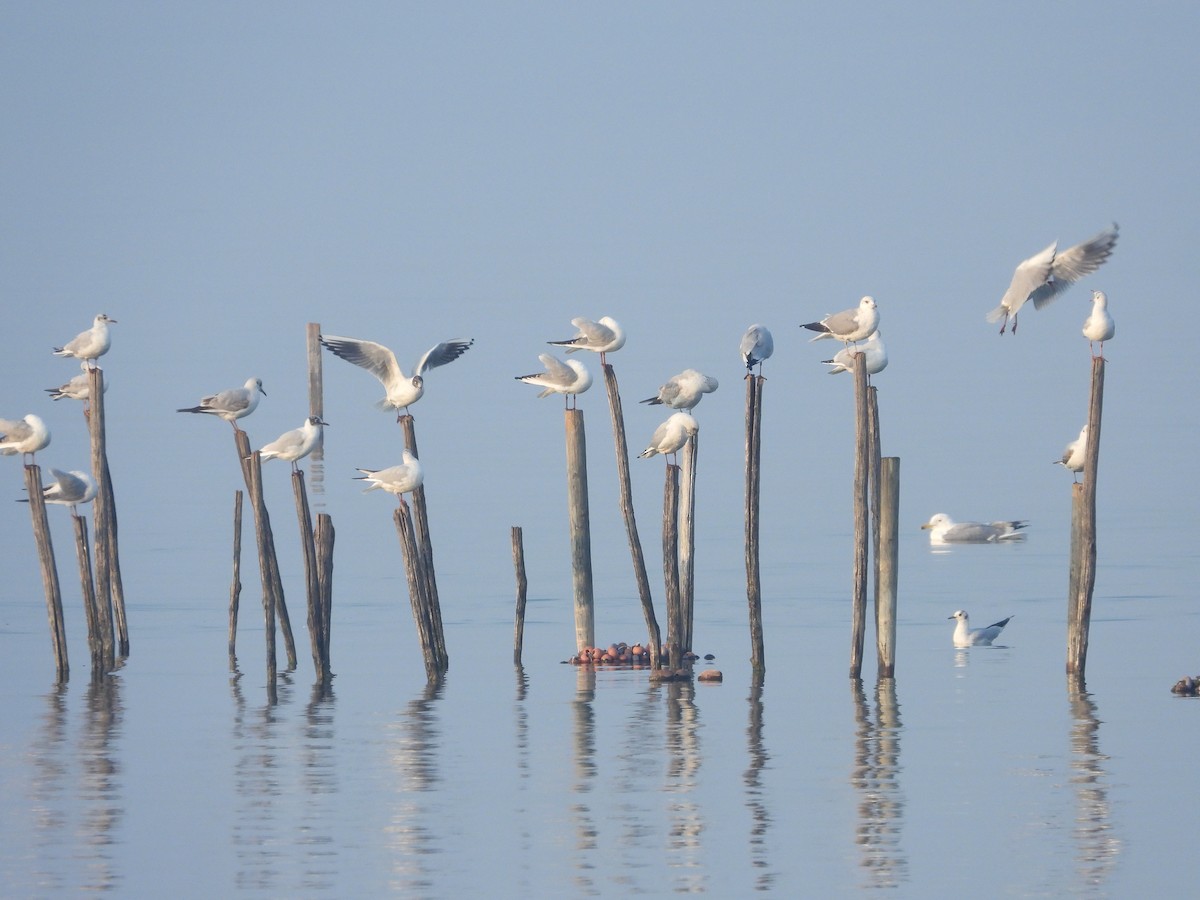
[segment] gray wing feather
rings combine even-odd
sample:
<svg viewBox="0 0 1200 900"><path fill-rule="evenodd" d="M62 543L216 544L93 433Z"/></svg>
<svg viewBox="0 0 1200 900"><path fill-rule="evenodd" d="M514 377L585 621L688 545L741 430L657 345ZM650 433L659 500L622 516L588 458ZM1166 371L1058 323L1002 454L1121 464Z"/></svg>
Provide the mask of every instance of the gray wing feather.
<svg viewBox="0 0 1200 900"><path fill-rule="evenodd" d="M441 366L456 360L472 346L474 339L456 339L442 342L431 348L420 358L414 369L414 375L421 375L427 370Z"/></svg>

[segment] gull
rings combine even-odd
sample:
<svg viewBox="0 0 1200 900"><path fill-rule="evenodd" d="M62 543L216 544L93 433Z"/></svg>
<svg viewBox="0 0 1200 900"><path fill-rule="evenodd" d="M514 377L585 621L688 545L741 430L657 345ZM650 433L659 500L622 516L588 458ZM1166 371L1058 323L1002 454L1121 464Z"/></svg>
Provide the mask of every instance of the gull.
<svg viewBox="0 0 1200 900"><path fill-rule="evenodd" d="M1100 343L1099 357L1103 357L1103 343L1115 336L1115 322L1107 310L1107 296L1102 290L1094 290L1092 296L1093 310L1084 323L1082 331L1083 335L1088 338L1093 357L1097 356L1094 346L1095 341Z"/></svg>
<svg viewBox="0 0 1200 900"><path fill-rule="evenodd" d="M516 377L515 380L545 388L538 394L539 399L554 393L564 394L564 407L568 408L577 405L577 395L589 389L592 383L592 377L586 366L575 360L562 361L549 354L540 354L539 358L546 370L544 373L537 373Z"/></svg>
<svg viewBox="0 0 1200 900"><path fill-rule="evenodd" d="M0 419L0 454L7 455L23 454L23 459L31 464L37 451L49 445L51 437L47 426L39 416L27 413L21 420Z"/></svg>
<svg viewBox="0 0 1200 900"><path fill-rule="evenodd" d="M672 409L691 410L699 403L704 394L714 392L719 386L717 379L706 375L694 369L687 369L671 378L659 388L656 396L640 401L641 403L653 405L665 405Z"/></svg>
<svg viewBox="0 0 1200 900"><path fill-rule="evenodd" d="M383 345L370 341L347 337L324 335L320 338L320 343L339 357L370 372L384 385L387 394L377 405L382 409L395 408L399 422L401 409L408 414L408 407L422 397L424 392L424 372L449 363L459 358L473 345L475 339L455 339L441 342L427 350L418 360L410 377L400 367L394 353Z"/></svg>
<svg viewBox="0 0 1200 900"><path fill-rule="evenodd" d="M1073 479L1077 481L1077 474L1083 470L1086 454L1088 425L1084 425L1077 439L1067 444L1060 459L1052 461L1075 473Z"/></svg>
<svg viewBox="0 0 1200 900"><path fill-rule="evenodd" d="M947 618L957 620L953 636L953 645L957 648L973 646L990 646L1012 618L1011 616L980 629L970 629L968 614L963 610L957 610Z"/></svg>
<svg viewBox="0 0 1200 900"><path fill-rule="evenodd" d="M403 464L379 470L356 469L364 474L355 478L355 480L364 480L370 483L363 493L375 490L383 490L394 494L403 505L403 493L414 491L423 484L423 469L417 458L406 447L403 452Z"/></svg>
<svg viewBox="0 0 1200 900"><path fill-rule="evenodd" d="M1056 241L1034 256L1021 262L1016 268L1012 280L999 305L987 315L987 321L993 322L1004 318L999 334L1003 334L1011 316L1013 335L1017 329L1017 313L1028 300L1032 300L1036 309L1041 309L1077 280L1095 271L1111 255L1118 237L1118 229L1116 223L1088 240L1058 254Z"/></svg>
<svg viewBox="0 0 1200 900"><path fill-rule="evenodd" d="M638 458L650 458L657 454L668 455L677 453L698 430L698 424L694 417L685 412L677 412L671 416L658 426L652 435L649 446L640 454Z"/></svg>
<svg viewBox="0 0 1200 900"><path fill-rule="evenodd" d="M275 440L263 446L259 452L262 461L278 458L291 462L293 471L298 471L298 460L310 454L319 443L322 435L321 426L328 425L318 416L309 416L300 428L288 431Z"/></svg>
<svg viewBox="0 0 1200 900"><path fill-rule="evenodd" d="M75 357L85 362L94 364L95 360L109 350L111 343L108 327L108 323L117 324L116 320L109 318L106 314L102 313L95 317L91 329L82 332L62 347L53 349L54 355L65 357Z"/></svg>
<svg viewBox="0 0 1200 900"><path fill-rule="evenodd" d="M242 388L229 389L216 394L203 397L198 406L178 409L178 412L200 413L216 415L230 423L235 431L240 431L235 421L252 413L258 404L261 394L266 395L259 378L249 378Z"/></svg>
<svg viewBox="0 0 1200 900"><path fill-rule="evenodd" d="M606 352L615 352L625 345L626 337L623 329L613 318L605 316L594 322L585 318L575 318L570 321L578 330L577 336L564 340L547 342L553 345L567 347L567 354L582 350L588 350L599 353L601 365L606 365Z"/></svg>
<svg viewBox="0 0 1200 900"><path fill-rule="evenodd" d="M820 333L809 342L824 339L837 339L846 344L855 343L868 337L876 331L879 321L879 315L874 297L864 296L857 307L829 315L819 321L799 326Z"/></svg>
<svg viewBox="0 0 1200 900"><path fill-rule="evenodd" d="M1027 521L1020 520L985 523L968 522L956 523L946 514L937 513L929 521L921 526L921 530L931 530L930 539L931 544L959 543L991 543L1024 540L1026 535L1019 533L1019 529L1026 527Z"/></svg>
<svg viewBox="0 0 1200 900"><path fill-rule="evenodd" d="M97 489L90 476L86 472L75 470L66 473L51 467L50 471L55 479L54 483L44 486L42 492L44 502L69 506L73 515L77 515L76 504L91 502L95 498ZM18 502L30 502L23 498Z"/></svg>
<svg viewBox="0 0 1200 900"><path fill-rule="evenodd" d="M759 375L762 375L762 363L773 355L773 339L769 330L761 324L753 324L747 330L740 341L740 355L750 373L756 364L759 368Z"/></svg>
<svg viewBox="0 0 1200 900"><path fill-rule="evenodd" d="M837 374L848 371L853 372L854 368L854 355L859 352L863 353L865 361L865 368L868 376L877 374L887 367L888 361L886 349L882 341L880 332L876 331L872 336L855 348L846 347L841 350L831 359L822 362L832 367L828 374Z"/></svg>
<svg viewBox="0 0 1200 900"><path fill-rule="evenodd" d="M44 389L51 395L51 399L58 400L65 398L84 401L89 399L90 386L88 373L89 367L88 362L84 361L79 364L82 372L56 388ZM102 389L107 392L109 385L106 378Z"/></svg>

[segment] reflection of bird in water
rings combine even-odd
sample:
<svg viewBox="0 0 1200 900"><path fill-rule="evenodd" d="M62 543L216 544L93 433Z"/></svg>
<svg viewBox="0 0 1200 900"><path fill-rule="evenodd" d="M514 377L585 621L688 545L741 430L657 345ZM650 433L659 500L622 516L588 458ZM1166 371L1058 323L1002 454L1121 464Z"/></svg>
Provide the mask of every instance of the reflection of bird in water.
<svg viewBox="0 0 1200 900"><path fill-rule="evenodd" d="M947 618L957 620L952 640L955 647L984 646L990 646L1000 634L1011 619L1011 616L980 629L969 629L969 615L963 610L957 610Z"/></svg>

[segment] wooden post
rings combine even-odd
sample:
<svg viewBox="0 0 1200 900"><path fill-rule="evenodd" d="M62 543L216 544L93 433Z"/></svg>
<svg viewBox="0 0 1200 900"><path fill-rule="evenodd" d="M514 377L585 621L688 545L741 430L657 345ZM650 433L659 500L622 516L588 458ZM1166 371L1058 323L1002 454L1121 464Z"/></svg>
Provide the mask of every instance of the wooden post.
<svg viewBox="0 0 1200 900"><path fill-rule="evenodd" d="M583 412L577 408L565 410L568 510L573 579L574 615L577 651L595 645L595 629L593 583L590 547L590 523L587 478L586 445Z"/></svg>
<svg viewBox="0 0 1200 900"><path fill-rule="evenodd" d="M323 397L323 360L320 342L320 323L306 323L306 347L309 393L309 415L324 420ZM317 496L317 508L321 509L324 490L323 437L309 455L312 490Z"/></svg>
<svg viewBox="0 0 1200 900"><path fill-rule="evenodd" d="M898 592L899 491L900 458L886 457L880 461L879 541L877 547L876 626L878 666L877 677L881 679L895 678L896 613Z"/></svg>
<svg viewBox="0 0 1200 900"><path fill-rule="evenodd" d="M419 566L418 573L421 578L429 609L431 636L440 671L444 673L448 668L449 660L446 645L435 570L424 486L420 485L412 493L412 515L415 532L414 537L419 554ZM414 456L419 458L413 416L406 414L400 418L406 446Z"/></svg>
<svg viewBox="0 0 1200 900"><path fill-rule="evenodd" d="M864 354L857 352L853 354L856 407L855 456L853 496L854 541L852 609L852 637L850 675L853 679L861 677L864 640L869 545L868 508L869 468L869 418L867 392L867 377Z"/></svg>
<svg viewBox="0 0 1200 900"><path fill-rule="evenodd" d="M310 647L316 677L320 681L326 680L327 674L323 650L325 642L321 632L325 619L321 607L321 595L318 581L316 551L312 519L307 497L303 472L295 468L292 473L292 479L304 566L307 604L307 622L310 635Z"/></svg>
<svg viewBox="0 0 1200 900"><path fill-rule="evenodd" d="M679 504L679 554L678 559L681 618L680 643L682 652L691 652L694 616L694 596L695 490L698 455L699 429L689 439L683 450Z"/></svg>
<svg viewBox="0 0 1200 900"><path fill-rule="evenodd" d="M88 368L90 413L89 422L92 474L97 486L93 507L95 554L95 592L105 672L115 665L116 649L116 634L112 585L120 579L113 575L118 566L114 553L115 545L113 534L115 519L106 452L105 408L102 369Z"/></svg>
<svg viewBox="0 0 1200 900"><path fill-rule="evenodd" d="M87 638L93 674L106 672L103 640L99 624L100 612L98 608L89 549L86 519L76 513L72 513L83 602L87 627Z"/></svg>
<svg viewBox="0 0 1200 900"><path fill-rule="evenodd" d="M759 536L761 425L762 390L766 380L761 376L747 375L746 422L745 530L745 560L747 575L747 591L751 645L751 660L752 672L756 682L760 684L765 671L765 655L762 617L759 551Z"/></svg>
<svg viewBox="0 0 1200 900"><path fill-rule="evenodd" d="M241 559L243 491L235 490L235 497L233 527L233 556L229 608L228 654L231 671L236 669L236 633L242 583L240 579Z"/></svg>
<svg viewBox="0 0 1200 900"><path fill-rule="evenodd" d="M1083 484L1072 481L1068 590L1067 617L1068 637L1076 632L1079 609L1076 601L1078 594L1081 557L1081 532L1083 513Z"/></svg>
<svg viewBox="0 0 1200 900"><path fill-rule="evenodd" d="M1083 679L1085 670L1097 555L1096 516L1096 489L1103 400L1105 361L1103 357L1093 357L1087 440L1083 473L1079 521L1078 581L1076 594L1071 600L1075 607L1074 616L1068 615L1074 629L1068 636L1067 659L1067 674Z"/></svg>
<svg viewBox="0 0 1200 900"><path fill-rule="evenodd" d="M662 543L667 621L667 668L677 669L682 665L681 646L682 614L679 579L678 544L679 498L679 466L667 464L665 477Z"/></svg>
<svg viewBox="0 0 1200 900"><path fill-rule="evenodd" d="M527 581L524 558L523 545L523 532L519 526L512 526L511 533L512 553L516 579L516 603L514 645L514 664L518 666L522 665L523 634L527 593Z"/></svg>
<svg viewBox="0 0 1200 900"><path fill-rule="evenodd" d="M323 654L327 674L331 676L331 626L333 553L335 538L335 532L330 515L318 512L315 533L315 540L317 556L317 572L318 584L321 597L321 609L323 618L321 632L324 643Z"/></svg>
<svg viewBox="0 0 1200 900"><path fill-rule="evenodd" d="M65 683L69 676L68 652L60 588L47 517L39 466L35 464L25 465L25 482L30 508L33 531L38 554L47 607L47 611L58 682Z"/></svg>
<svg viewBox="0 0 1200 900"><path fill-rule="evenodd" d="M428 681L439 679L441 673L429 615L430 611L426 583L421 574L423 560L417 544L409 506L401 497L399 505L394 514L394 520L400 540L414 622L422 650Z"/></svg>
<svg viewBox="0 0 1200 900"><path fill-rule="evenodd" d="M277 672L276 649L276 614L279 604L275 591L274 573L268 558L273 552L273 541L268 549L266 534L270 527L261 490L261 460L257 452L251 453L247 434L239 429L234 429L234 435L240 463L243 468L247 491L255 521L256 537L263 602L265 633L267 682L269 691L275 683Z"/></svg>
<svg viewBox="0 0 1200 900"><path fill-rule="evenodd" d="M623 409L614 368L605 362L603 368L613 429L620 496L620 505L626 528L631 554L634 573L647 629L651 669L657 669L660 665L661 631L655 614L647 570L634 512L626 435L623 418Z"/></svg>

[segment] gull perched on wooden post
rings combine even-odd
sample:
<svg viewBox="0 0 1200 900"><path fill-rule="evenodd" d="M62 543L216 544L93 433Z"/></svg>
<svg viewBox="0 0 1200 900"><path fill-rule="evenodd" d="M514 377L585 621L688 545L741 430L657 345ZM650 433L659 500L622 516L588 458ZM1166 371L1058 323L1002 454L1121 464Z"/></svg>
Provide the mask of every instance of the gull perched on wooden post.
<svg viewBox="0 0 1200 900"><path fill-rule="evenodd" d="M864 296L857 307L828 315L818 322L807 323L799 326L806 329L819 332L810 342L825 339L835 339L847 344L852 344L869 337L878 329L879 315L876 302L872 296Z"/></svg>
<svg viewBox="0 0 1200 900"><path fill-rule="evenodd" d="M61 347L52 349L55 356L74 357L93 367L97 358L105 354L111 346L111 339L108 328L108 324L117 324L116 320L103 313L96 316L90 329L81 333Z"/></svg>
<svg viewBox="0 0 1200 900"><path fill-rule="evenodd" d="M44 502L69 506L73 515L77 515L77 504L92 502L98 489L87 472L76 470L65 472L51 467L50 472L55 478L54 482L42 488ZM29 502L24 497L20 502Z"/></svg>
<svg viewBox="0 0 1200 900"><path fill-rule="evenodd" d="M413 455L409 449L405 448L402 455L402 464L379 470L357 469L364 474L354 479L368 481L368 486L363 493L375 490L384 490L396 496L403 505L403 494L414 490L423 485L423 469L417 457Z"/></svg>
<svg viewBox="0 0 1200 900"><path fill-rule="evenodd" d="M690 410L696 407L705 394L715 391L719 386L718 380L693 369L687 369L671 378L659 388L657 394L639 402L651 405L664 405L676 410Z"/></svg>
<svg viewBox="0 0 1200 900"><path fill-rule="evenodd" d="M33 463L36 452L48 446L51 440L50 432L44 421L38 415L28 414L19 420L0 419L0 454L7 455L22 454L24 462Z"/></svg>
<svg viewBox="0 0 1200 900"><path fill-rule="evenodd" d="M868 376L877 374L885 369L888 364L888 359L886 349L882 341L880 332L877 330L872 336L856 347L847 347L842 349L831 359L821 361L832 368L827 374L838 374L842 372L854 372L855 354L862 353L865 360L865 367Z"/></svg>
<svg viewBox="0 0 1200 900"><path fill-rule="evenodd" d="M753 324L747 330L740 341L740 355L747 368L748 374L752 373L754 366L758 365L760 377L762 373L762 363L773 355L773 338L770 331L764 326L760 324Z"/></svg>
<svg viewBox="0 0 1200 900"><path fill-rule="evenodd" d="M292 471L298 471L298 460L307 456L316 448L322 437L321 427L327 425L319 416L310 416L300 428L288 431L275 440L263 446L260 450L260 460L265 461L276 458L292 462Z"/></svg>
<svg viewBox="0 0 1200 900"><path fill-rule="evenodd" d="M625 345L626 337L623 329L612 317L604 316L595 322L581 317L573 318L570 323L575 326L578 332L573 338L557 341L548 341L550 345L565 346L568 354L583 350L587 350L599 353L601 365L606 365L606 352L615 352Z"/></svg>
<svg viewBox="0 0 1200 900"><path fill-rule="evenodd" d="M337 356L372 373L385 386L386 396L377 404L381 409L396 408L398 422L403 409L406 414L410 405L418 401L424 394L424 374L431 369L445 365L459 358L473 345L475 339L455 339L441 342L425 352L416 363L411 376L405 374L399 365L395 354L388 348L375 342L347 337L322 335L319 342Z"/></svg>
<svg viewBox="0 0 1200 900"><path fill-rule="evenodd" d="M1052 461L1074 473L1073 480L1078 481L1077 474L1083 470L1086 454L1088 426L1085 424L1079 434L1078 438L1067 444L1060 459Z"/></svg>
<svg viewBox="0 0 1200 900"><path fill-rule="evenodd" d="M1107 310L1107 297L1104 291L1094 290L1092 295L1093 309L1091 313L1085 321L1082 331L1083 335L1088 338L1092 355L1103 357L1103 343L1115 336L1115 321ZM1100 345L1100 351L1097 355L1094 345L1097 341Z"/></svg>
<svg viewBox="0 0 1200 900"><path fill-rule="evenodd" d="M189 408L179 408L177 412L183 412L215 415L230 423L235 431L240 431L236 420L247 416L254 411L258 404L261 395L266 395L260 378L249 378L242 388L229 389L216 394L203 397L197 406Z"/></svg>
<svg viewBox="0 0 1200 900"><path fill-rule="evenodd" d="M553 393L564 394L564 408L577 407L577 395L589 389L592 384L592 376L584 364L575 360L562 361L549 354L540 354L539 359L547 371L540 373L536 373L515 377L515 380L544 388L537 397L544 398Z"/></svg>
<svg viewBox="0 0 1200 900"><path fill-rule="evenodd" d="M659 454L667 456L677 453L698 430L698 424L695 418L686 412L676 412L657 427L652 436L648 447L639 454L639 458L649 458Z"/></svg>

